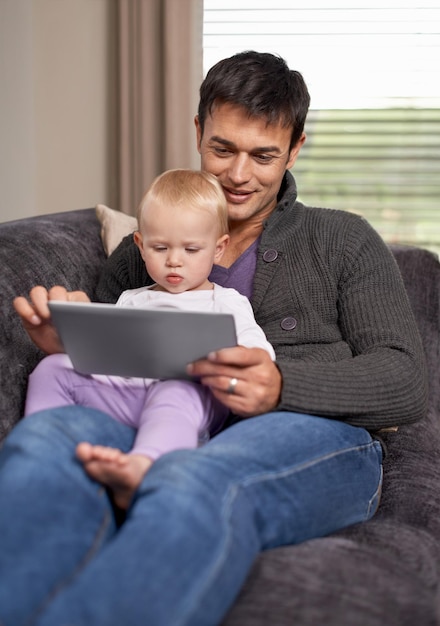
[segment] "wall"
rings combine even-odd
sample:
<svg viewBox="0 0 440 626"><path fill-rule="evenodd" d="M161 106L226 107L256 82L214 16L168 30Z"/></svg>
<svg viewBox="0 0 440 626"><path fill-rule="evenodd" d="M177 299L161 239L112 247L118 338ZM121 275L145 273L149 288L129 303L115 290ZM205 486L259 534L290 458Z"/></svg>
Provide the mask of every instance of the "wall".
<svg viewBox="0 0 440 626"><path fill-rule="evenodd" d="M0 221L91 206L101 202L113 205L117 204L116 173L116 113L114 104L116 85L116 51L115 40L116 4L114 0L0 0L0 172Z"/></svg>

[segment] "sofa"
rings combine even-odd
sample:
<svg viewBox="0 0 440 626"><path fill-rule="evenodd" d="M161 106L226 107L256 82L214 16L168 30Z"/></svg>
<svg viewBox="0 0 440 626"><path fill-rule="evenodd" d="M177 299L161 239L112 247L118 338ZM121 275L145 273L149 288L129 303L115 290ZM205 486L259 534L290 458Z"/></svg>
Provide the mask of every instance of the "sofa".
<svg viewBox="0 0 440 626"><path fill-rule="evenodd" d="M341 532L296 546L283 547L262 553L256 561L238 598L221 626L429 626L440 623L440 415L439 310L440 264L434 253L414 247L391 246L404 280L424 343L430 378L429 412L425 420L382 435L387 452L384 463L384 488L379 510L371 521L351 527ZM70 289L82 289L92 297L102 265L121 235L108 228L102 214L91 208L17 220L0 225L1 284L0 297L2 328L0 339L0 439L4 437L21 417L27 377L42 355L27 337L12 307L13 296L27 294L32 286L61 284ZM109 209L106 215L118 219L127 219L126 229L132 228L131 218L119 218ZM116 240L109 245L110 233Z"/></svg>

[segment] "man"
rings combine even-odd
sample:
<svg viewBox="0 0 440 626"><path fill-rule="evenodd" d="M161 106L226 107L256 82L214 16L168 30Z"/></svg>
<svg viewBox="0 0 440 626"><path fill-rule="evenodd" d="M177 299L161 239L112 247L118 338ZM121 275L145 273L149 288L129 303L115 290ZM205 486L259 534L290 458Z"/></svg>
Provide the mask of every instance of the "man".
<svg viewBox="0 0 440 626"><path fill-rule="evenodd" d="M196 127L201 166L218 177L228 201L231 245L209 279L250 295L256 318L276 350L276 364L262 350L239 347L222 350L188 367L232 411L235 423L198 450L170 453L154 463L134 497L124 522L117 526L110 498L75 460L76 445L82 441L130 449L134 433L105 415L79 406L34 414L20 423L7 439L0 460L0 566L8 572L7 584L0 588L0 622L9 626L32 620L39 626L90 625L206 626L219 624L236 597L257 554L261 550L318 537L370 518L378 507L381 484L381 448L373 432L422 418L426 404L426 379L422 346L396 264L383 241L363 219L343 212L306 207L297 201L295 181L287 171L293 166L305 139L304 124L310 99L301 76L273 55L247 52L222 61L211 69L202 85ZM149 281L131 238L125 239L109 260L97 290L99 300L114 301L123 289L138 287ZM19 298L15 306L34 341L48 352L60 349L47 310L47 297L85 298L58 288L48 294L41 286L31 292L31 303Z"/></svg>

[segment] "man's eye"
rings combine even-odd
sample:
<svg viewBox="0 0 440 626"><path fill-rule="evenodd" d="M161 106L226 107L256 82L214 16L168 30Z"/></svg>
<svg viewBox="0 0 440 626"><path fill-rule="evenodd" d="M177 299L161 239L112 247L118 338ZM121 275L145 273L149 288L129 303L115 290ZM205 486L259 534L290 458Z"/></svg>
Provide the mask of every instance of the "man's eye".
<svg viewBox="0 0 440 626"><path fill-rule="evenodd" d="M273 159L274 158L272 155L264 154L257 154L253 156L255 157L254 158L261 163L270 163Z"/></svg>
<svg viewBox="0 0 440 626"><path fill-rule="evenodd" d="M214 147L214 149L215 153L219 156L228 156L233 153L231 151L231 150L221 147Z"/></svg>

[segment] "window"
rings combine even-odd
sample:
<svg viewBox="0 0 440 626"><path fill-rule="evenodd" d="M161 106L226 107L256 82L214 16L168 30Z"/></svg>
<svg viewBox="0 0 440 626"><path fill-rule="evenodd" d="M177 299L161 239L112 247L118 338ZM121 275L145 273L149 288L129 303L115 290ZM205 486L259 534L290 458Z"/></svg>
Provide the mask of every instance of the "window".
<svg viewBox="0 0 440 626"><path fill-rule="evenodd" d="M301 71L309 87L312 103L306 127L307 141L294 168L301 200L307 204L345 209L363 214L379 231L387 241L419 245L440 251L440 217L437 212L440 194L440 6L437 0L378 1L340 0L333 3L323 0L274 0L262 2L255 0L204 0L204 72L220 59L245 49L275 52L283 56L291 67Z"/></svg>

